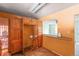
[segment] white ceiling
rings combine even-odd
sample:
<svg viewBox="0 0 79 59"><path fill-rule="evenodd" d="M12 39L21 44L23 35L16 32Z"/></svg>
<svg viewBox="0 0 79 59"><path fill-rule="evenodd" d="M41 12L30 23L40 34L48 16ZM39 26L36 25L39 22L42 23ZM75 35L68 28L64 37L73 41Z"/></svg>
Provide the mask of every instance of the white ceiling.
<svg viewBox="0 0 79 59"><path fill-rule="evenodd" d="M31 11L36 4L37 6L37 3L7 3L9 4L5 3L0 3L0 11L2 11L14 13L18 15L27 16L38 18L45 16L49 14L54 13L69 7L75 5L77 3L73 4L75 3L48 3L42 7L42 8L37 11L39 12L34 13Z"/></svg>

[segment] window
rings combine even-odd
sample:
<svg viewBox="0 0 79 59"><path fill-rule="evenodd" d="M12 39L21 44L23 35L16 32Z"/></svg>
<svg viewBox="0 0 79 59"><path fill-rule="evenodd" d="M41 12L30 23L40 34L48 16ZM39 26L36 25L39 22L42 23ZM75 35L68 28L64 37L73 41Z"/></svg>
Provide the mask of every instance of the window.
<svg viewBox="0 0 79 59"><path fill-rule="evenodd" d="M2 43L2 49L8 48L8 26L6 25L0 25L0 39Z"/></svg>
<svg viewBox="0 0 79 59"><path fill-rule="evenodd" d="M57 36L58 31L57 30L57 20L51 20L47 21L44 21L43 24L43 34L52 35L53 36Z"/></svg>

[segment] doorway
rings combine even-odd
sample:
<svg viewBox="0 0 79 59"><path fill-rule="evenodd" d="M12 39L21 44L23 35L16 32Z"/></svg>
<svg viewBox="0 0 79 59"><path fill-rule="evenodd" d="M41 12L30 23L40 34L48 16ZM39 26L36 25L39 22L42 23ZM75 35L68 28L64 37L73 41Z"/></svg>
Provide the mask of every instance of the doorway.
<svg viewBox="0 0 79 59"><path fill-rule="evenodd" d="M34 25L24 25L23 30L23 53L27 50L29 50L33 48L34 35Z"/></svg>

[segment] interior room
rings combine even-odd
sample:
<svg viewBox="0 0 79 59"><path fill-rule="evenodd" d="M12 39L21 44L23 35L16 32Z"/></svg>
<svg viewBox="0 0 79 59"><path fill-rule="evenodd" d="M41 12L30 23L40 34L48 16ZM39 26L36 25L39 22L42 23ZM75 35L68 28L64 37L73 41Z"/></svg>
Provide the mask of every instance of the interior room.
<svg viewBox="0 0 79 59"><path fill-rule="evenodd" d="M77 3L0 3L0 56L79 56L79 25L78 27L79 23L79 4Z"/></svg>

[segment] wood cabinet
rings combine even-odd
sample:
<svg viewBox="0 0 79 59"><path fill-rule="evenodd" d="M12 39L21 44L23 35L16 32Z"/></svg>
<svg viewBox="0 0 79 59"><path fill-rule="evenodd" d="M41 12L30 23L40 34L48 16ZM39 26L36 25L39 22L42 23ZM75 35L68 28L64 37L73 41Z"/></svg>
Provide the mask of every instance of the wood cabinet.
<svg viewBox="0 0 79 59"><path fill-rule="evenodd" d="M25 37L29 38L26 36L24 35L28 33L25 33L24 31L24 27L26 27L26 30L25 31L28 30L31 31L31 33L29 32L27 32L31 34L29 34L30 36L33 32L33 39L29 41L32 42L32 47L35 48L43 46L42 45L42 27L41 29L42 25L41 27L42 23L42 22L38 20L29 18L27 17L23 17L12 14L3 12L0 12L0 17L5 18L9 19L8 20L8 24L9 28L7 29L9 29L8 34L9 32L8 39L8 49L11 55L12 54L13 54L17 52L22 51L23 47L23 40ZM28 25L32 26L33 30L32 28L33 31L29 30L31 27L25 26L23 25ZM22 33L24 32L25 34ZM28 28L29 29L27 29L27 28ZM27 41L28 41L28 40L27 39ZM27 43L27 42L26 41L26 43ZM29 45L29 44L28 43L28 45Z"/></svg>
<svg viewBox="0 0 79 59"><path fill-rule="evenodd" d="M10 53L14 53L18 52L22 50L22 41L21 28L22 27L21 24L21 19L12 18L10 21L10 25L9 23L10 27L9 26L10 30L10 34L9 32L10 36L9 40L10 38L9 46L10 44Z"/></svg>
<svg viewBox="0 0 79 59"><path fill-rule="evenodd" d="M8 20L7 19L8 25L8 35L9 33L8 38L8 50L10 54L13 54L17 52L22 51L22 27L21 29L22 25L22 22L21 24L22 20L22 18L23 17L12 14L3 12L0 12L0 18L4 18L4 21L5 23L7 18ZM3 24L2 21L1 23ZM0 19L0 21L1 21L1 20Z"/></svg>

